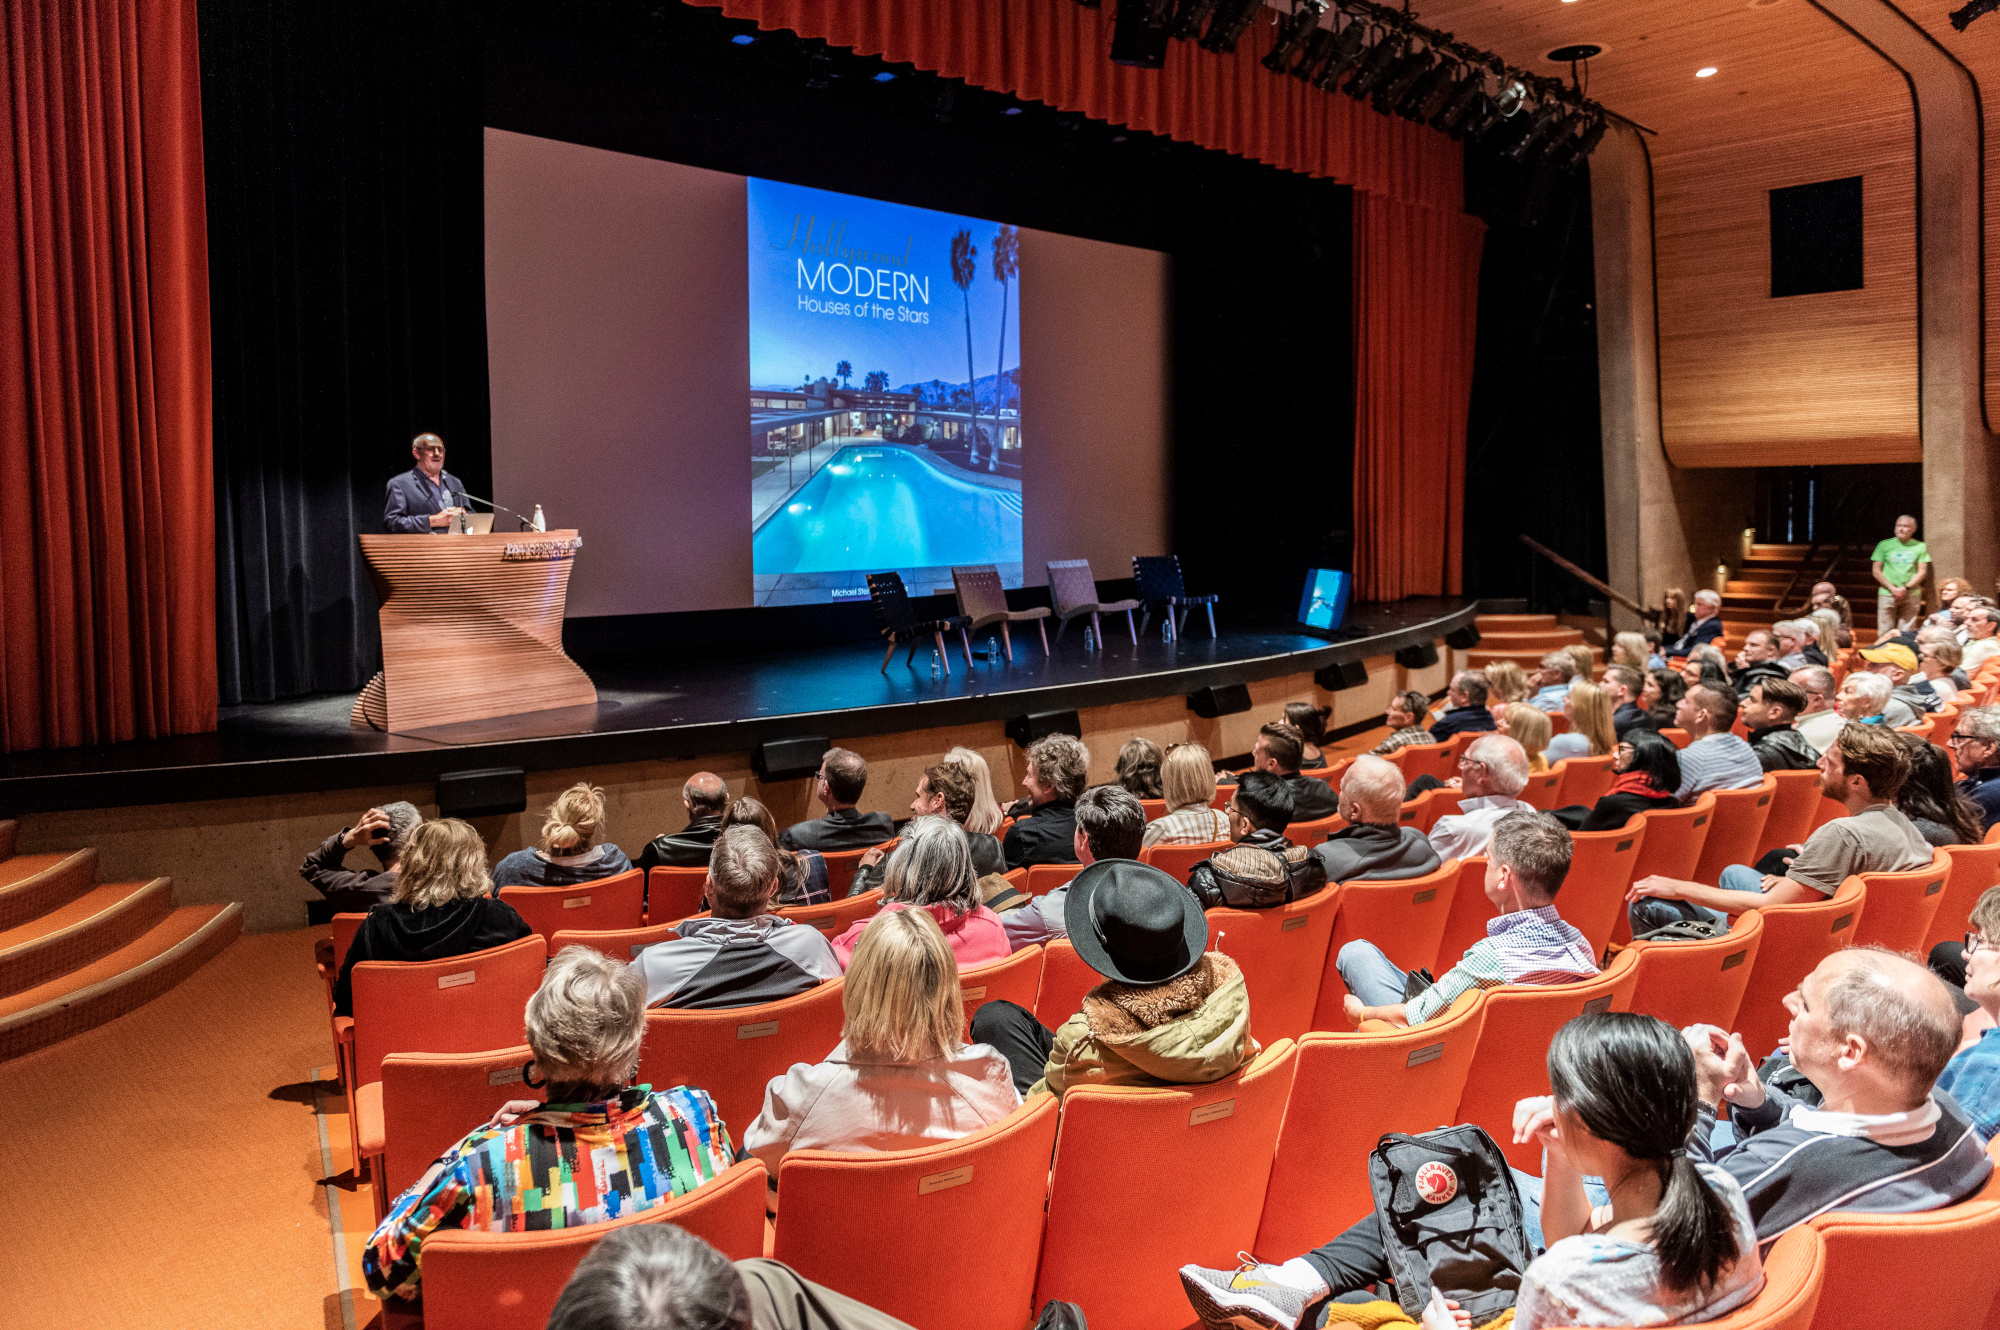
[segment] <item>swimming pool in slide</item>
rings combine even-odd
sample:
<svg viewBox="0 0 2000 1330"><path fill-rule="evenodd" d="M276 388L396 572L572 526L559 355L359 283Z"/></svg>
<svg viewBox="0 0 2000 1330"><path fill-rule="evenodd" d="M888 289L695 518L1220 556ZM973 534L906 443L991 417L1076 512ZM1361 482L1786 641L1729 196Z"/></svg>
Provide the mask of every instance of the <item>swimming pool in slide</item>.
<svg viewBox="0 0 2000 1330"><path fill-rule="evenodd" d="M1022 559L1022 504L1019 492L973 483L911 448L850 444L837 454L754 534L753 567L758 574L872 571L899 568L1018 562Z"/></svg>

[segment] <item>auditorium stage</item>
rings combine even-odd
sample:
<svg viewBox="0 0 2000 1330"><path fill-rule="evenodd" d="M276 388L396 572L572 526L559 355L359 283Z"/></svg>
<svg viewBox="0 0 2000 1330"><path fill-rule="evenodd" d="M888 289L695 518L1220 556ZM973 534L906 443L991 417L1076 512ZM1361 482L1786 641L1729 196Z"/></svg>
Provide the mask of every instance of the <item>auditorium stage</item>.
<svg viewBox="0 0 2000 1330"><path fill-rule="evenodd" d="M352 694L225 708L216 734L0 757L0 815L222 799L427 782L445 772L488 767L554 770L747 750L767 740L813 735L838 740L1005 719L1029 712L1114 705L1294 674L1429 643L1473 621L1481 604L1457 597L1355 605L1348 623L1360 635L1334 642L1298 633L1291 625L1240 626L1222 605L1213 640L1197 613L1178 643L1160 641L1158 621L1134 648L1120 615L1105 621L1107 643L1095 653L1085 653L1077 622L1045 658L1032 624L1016 625L1014 659L977 660L970 670L954 647L951 676L931 680L928 649L906 667L900 648L882 673L879 642L750 655L587 664L600 696L598 705L446 727L409 736L351 729Z"/></svg>

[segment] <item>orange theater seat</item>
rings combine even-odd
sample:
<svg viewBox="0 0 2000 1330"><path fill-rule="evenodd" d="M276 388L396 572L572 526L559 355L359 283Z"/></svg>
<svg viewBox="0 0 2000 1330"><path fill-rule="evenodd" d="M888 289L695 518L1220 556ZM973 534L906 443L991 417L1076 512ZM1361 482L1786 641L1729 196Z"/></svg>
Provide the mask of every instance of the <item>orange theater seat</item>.
<svg viewBox="0 0 2000 1330"><path fill-rule="evenodd" d="M1187 1324L1192 1318L1175 1270L1183 1263L1229 1267L1254 1244L1298 1046L1283 1039L1265 1050L1237 1075L1203 1086L1146 1087L1081 1085L1065 1094L1033 1306L1055 1298L1079 1304L1093 1330L1145 1330Z"/></svg>
<svg viewBox="0 0 2000 1330"><path fill-rule="evenodd" d="M1037 944L1013 952L1009 957L959 972L966 1028L979 1007L990 1001L1006 1000L1029 1010L1033 1009L1041 980L1044 950Z"/></svg>
<svg viewBox="0 0 2000 1330"><path fill-rule="evenodd" d="M1311 1026L1322 972L1328 962L1328 943L1344 888L1330 884L1307 898L1268 910L1211 909L1206 912L1209 929L1208 950L1230 955L1242 971L1248 992L1254 1036L1263 1043L1300 1036Z"/></svg>
<svg viewBox="0 0 2000 1330"><path fill-rule="evenodd" d="M629 963L648 947L678 937L674 923L662 923L648 927L620 930L596 931L561 931L549 940L549 952L552 957L569 945L581 945L601 952L623 963Z"/></svg>
<svg viewBox="0 0 2000 1330"><path fill-rule="evenodd" d="M1035 1271L1044 1231L1049 1161L1055 1148L1059 1116L1056 1096L1036 1095L1004 1120L965 1137L917 1149L870 1153L800 1150L785 1155L779 1173L780 1208L772 1255L804 1276L915 1326L976 1330L1020 1330L1032 1320Z"/></svg>
<svg viewBox="0 0 2000 1330"><path fill-rule="evenodd" d="M774 912L796 923L814 927L831 937L839 936L855 923L876 913L882 904L882 892L877 889L854 896L846 896L822 905L782 907Z"/></svg>
<svg viewBox="0 0 2000 1330"><path fill-rule="evenodd" d="M671 922L697 914L706 908L704 897L708 870L704 867L656 867L648 870L647 922L652 923Z"/></svg>
<svg viewBox="0 0 2000 1330"><path fill-rule="evenodd" d="M1676 727L1663 727L1658 731L1662 737L1666 738L1674 744L1677 749L1684 749L1688 747L1692 740L1690 732L1682 728Z"/></svg>
<svg viewBox="0 0 2000 1330"><path fill-rule="evenodd" d="M1725 1030L1733 1029L1741 998L1750 978L1762 940L1763 925L1761 913L1753 909L1737 919L1729 933L1713 939L1678 941L1642 941L1630 943L1625 951L1636 956L1638 977L1630 1010L1658 1017L1677 1028L1704 1022Z"/></svg>
<svg viewBox="0 0 2000 1330"><path fill-rule="evenodd" d="M350 1079L347 1070L348 1033L352 1024L351 1017L333 1016L333 990L341 967L355 935L366 917L365 913L341 913L333 916L331 923L331 939L316 943L316 967L323 983L328 1007L331 1034L336 1057L336 1068L344 1086Z"/></svg>
<svg viewBox="0 0 2000 1330"><path fill-rule="evenodd" d="M1786 770L1767 773L1775 788L1772 802L1766 822L1752 857L1741 862L1753 864L1774 849L1793 844L1803 844L1813 827L1813 819L1822 796L1820 789L1820 774L1815 767L1802 770Z"/></svg>
<svg viewBox="0 0 2000 1330"><path fill-rule="evenodd" d="M1948 866L1946 885L1920 949L1920 957L1927 957L1930 950L1941 942L1960 939L1967 930L1970 912L1984 891L2000 883L2000 845L1954 845L1940 848L1938 853Z"/></svg>
<svg viewBox="0 0 2000 1330"><path fill-rule="evenodd" d="M518 911L533 931L548 939L563 930L607 931L639 928L645 924L644 905L647 877L643 870L634 869L601 879L569 887L501 886L497 896Z"/></svg>
<svg viewBox="0 0 2000 1330"><path fill-rule="evenodd" d="M1919 1213L1885 1214L1833 1211L1810 1221L1826 1241L1827 1265L1820 1310L1812 1323L1821 1330L1898 1325L1990 1325L2000 1280L2000 1169L1996 1169L1980 1192L1952 1207Z"/></svg>
<svg viewBox="0 0 2000 1330"><path fill-rule="evenodd" d="M1032 896L1043 896L1067 883L1082 871L1083 864L1039 864L1028 867L1025 891Z"/></svg>
<svg viewBox="0 0 2000 1330"><path fill-rule="evenodd" d="M1289 825L1284 834L1296 845L1311 847L1321 844L1331 835L1346 828L1348 822L1336 815L1309 821L1295 822Z"/></svg>
<svg viewBox="0 0 2000 1330"><path fill-rule="evenodd" d="M1820 1302L1826 1268L1826 1244L1817 1230L1809 1226L1798 1226L1781 1236L1764 1259L1765 1286L1749 1304L1716 1320L1704 1323L1709 1330L1809 1330Z"/></svg>
<svg viewBox="0 0 2000 1330"><path fill-rule="evenodd" d="M1389 758L1402 770L1406 784L1427 774L1441 782L1448 781L1457 774L1458 754L1451 741L1441 743L1421 744L1408 744L1397 749Z"/></svg>
<svg viewBox="0 0 2000 1330"><path fill-rule="evenodd" d="M1479 1124L1491 1134L1515 1167L1539 1175L1541 1148L1533 1143L1517 1145L1512 1142L1513 1109L1520 1099L1549 1093L1545 1054L1557 1029L1583 1012L1629 1010L1637 976L1635 956L1622 951L1600 975L1570 983L1542 986L1504 985L1485 991L1485 1021L1458 1110L1457 1121Z"/></svg>
<svg viewBox="0 0 2000 1330"><path fill-rule="evenodd" d="M1734 864L1755 864L1757 846L1761 840L1776 790L1776 781L1767 773L1761 786L1749 789L1710 791L1714 801L1713 817L1691 880L1706 885L1718 885L1721 869Z"/></svg>
<svg viewBox="0 0 2000 1330"><path fill-rule="evenodd" d="M709 1092L734 1140L738 1142L762 1110L766 1085L796 1063L818 1063L840 1042L844 1020L841 979L834 979L779 1001L731 1009L690 1011L656 1008L649 1011L636 1081L663 1090L680 1084Z"/></svg>
<svg viewBox="0 0 2000 1330"><path fill-rule="evenodd" d="M837 901L845 897L850 890L855 871L862 857L875 847L865 847L854 850L821 852L827 868L831 897ZM884 844L895 844L893 840Z"/></svg>
<svg viewBox="0 0 2000 1330"><path fill-rule="evenodd" d="M357 1099L362 1119L359 1130L364 1155L382 1157L382 1171L371 1170L377 1222L386 1216L390 1201L423 1176L430 1165L475 1129L485 1124L502 1104L512 1099L546 1099L545 1091L527 1086L524 1073L532 1054L526 1044L484 1052L445 1054L399 1053L383 1058L380 1081L364 1087Z"/></svg>
<svg viewBox="0 0 2000 1330"><path fill-rule="evenodd" d="M1571 757L1560 764L1564 775L1564 780L1556 806L1592 806L1609 791L1618 774L1612 770L1616 754L1607 754L1600 756Z"/></svg>
<svg viewBox="0 0 2000 1330"><path fill-rule="evenodd" d="M1296 1072L1277 1144L1253 1251L1263 1260L1278 1262L1325 1242L1374 1210L1364 1159L1382 1135L1391 1132L1414 1133L1457 1121L1456 1110L1484 1020L1483 993L1463 994L1442 1017L1413 1029L1379 1032L1316 1031L1300 1040Z"/></svg>
<svg viewBox="0 0 2000 1330"><path fill-rule="evenodd" d="M1950 860L1934 856L1933 862L1924 868L1902 872L1859 874L1869 907L1856 928L1850 946L1878 946L1916 956L1920 963L1924 958L1918 951L1929 932L1944 893Z"/></svg>
<svg viewBox="0 0 2000 1330"><path fill-rule="evenodd" d="M1140 803L1148 823L1158 820L1166 816L1168 811L1165 799L1140 799Z"/></svg>
<svg viewBox="0 0 2000 1330"><path fill-rule="evenodd" d="M1427 837L1442 818L1457 815L1461 810L1462 796L1458 790L1442 789L1431 790L1419 798L1420 809L1416 825Z"/></svg>
<svg viewBox="0 0 2000 1330"><path fill-rule="evenodd" d="M1693 880L1714 817L1715 794L1707 791L1692 805L1682 808L1647 811L1632 821L1645 825L1646 835L1632 869L1633 881L1657 875L1683 881ZM1613 921L1612 942L1622 944L1631 940L1629 914L1620 910Z"/></svg>
<svg viewBox="0 0 2000 1330"><path fill-rule="evenodd" d="M1752 1057L1760 1061L1775 1049L1778 1039L1788 1031L1790 1018L1782 1001L1828 954L1851 943L1867 902L1867 894L1859 878L1849 878L1832 897L1812 902L1760 907L1757 911L1764 919L1757 961L1746 984L1733 1028L1742 1035Z"/></svg>
<svg viewBox="0 0 2000 1330"><path fill-rule="evenodd" d="M1460 959L1468 948L1487 935L1487 922L1496 916L1494 908L1484 893L1484 879L1489 860L1484 856L1472 856L1458 862L1458 875L1445 928L1435 957L1430 966L1434 976L1440 976ZM1344 1019L1330 1028L1348 1029Z"/></svg>
<svg viewBox="0 0 2000 1330"><path fill-rule="evenodd" d="M1105 981L1105 977L1089 967L1080 957L1066 936L1052 941L1045 946L1040 984L1032 1006L1037 1020L1052 1030L1059 1029L1064 1022L1081 1010L1081 1001L1089 991Z"/></svg>
<svg viewBox="0 0 2000 1330"><path fill-rule="evenodd" d="M1185 885L1192 867L1220 851L1230 848L1235 842L1225 840L1195 844L1158 844L1141 848L1140 861L1154 865Z"/></svg>
<svg viewBox="0 0 2000 1330"><path fill-rule="evenodd" d="M645 1211L600 1224L544 1231L499 1234L442 1228L427 1239L422 1250L423 1330L543 1330L564 1285L588 1251L613 1228L652 1223L672 1223L707 1241L733 1261L762 1256L766 1175L762 1162L753 1159L735 1165L697 1189Z"/></svg>
<svg viewBox="0 0 2000 1330"><path fill-rule="evenodd" d="M1557 801L1566 777L1562 768L1564 764L1560 762L1554 767L1545 772L1531 774L1527 783L1517 797L1534 808L1545 811L1561 806Z"/></svg>
<svg viewBox="0 0 2000 1330"><path fill-rule="evenodd" d="M1351 941L1373 942L1398 968L1409 971L1432 964L1454 910L1456 894L1462 887L1460 862L1449 859L1427 875L1392 881L1355 881L1344 884L1318 988L1310 1029L1340 1031L1350 1028L1342 1008L1347 991L1335 967L1340 949Z"/></svg>

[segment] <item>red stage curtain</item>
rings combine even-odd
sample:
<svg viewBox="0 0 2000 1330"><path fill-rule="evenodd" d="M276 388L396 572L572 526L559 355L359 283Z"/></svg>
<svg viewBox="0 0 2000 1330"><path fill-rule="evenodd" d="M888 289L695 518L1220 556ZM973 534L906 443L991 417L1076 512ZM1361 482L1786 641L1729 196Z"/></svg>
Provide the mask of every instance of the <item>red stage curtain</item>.
<svg viewBox="0 0 2000 1330"><path fill-rule="evenodd" d="M0 43L0 190L0 496L0 750L51 748L214 730L217 716L208 300L195 0L8 0Z"/></svg>
<svg viewBox="0 0 2000 1330"><path fill-rule="evenodd" d="M1261 12L1231 55L1210 54L1191 42L1173 42L1164 69L1146 72L1108 62L1113 4L1089 10L1070 0L712 0L729 14L1081 114L1351 185L1354 189L1357 595L1368 600L1460 592L1465 438L1483 225L1462 213L1462 159L1459 144L1440 133L1271 72L1258 63L1272 44L1269 12Z"/></svg>

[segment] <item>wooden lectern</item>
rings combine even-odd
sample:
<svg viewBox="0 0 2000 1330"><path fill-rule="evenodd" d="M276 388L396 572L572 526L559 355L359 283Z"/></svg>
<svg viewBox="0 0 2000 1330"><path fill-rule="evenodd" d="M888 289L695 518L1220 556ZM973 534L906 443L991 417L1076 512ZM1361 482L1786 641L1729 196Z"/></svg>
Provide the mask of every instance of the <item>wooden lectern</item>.
<svg viewBox="0 0 2000 1330"><path fill-rule="evenodd" d="M563 653L561 635L567 583L581 541L574 530L458 535L362 534L359 540L381 603L379 615L384 665L359 696L350 719L354 727L401 732L556 708L596 704L597 692L585 673Z"/></svg>

